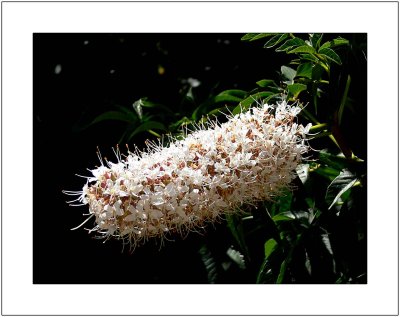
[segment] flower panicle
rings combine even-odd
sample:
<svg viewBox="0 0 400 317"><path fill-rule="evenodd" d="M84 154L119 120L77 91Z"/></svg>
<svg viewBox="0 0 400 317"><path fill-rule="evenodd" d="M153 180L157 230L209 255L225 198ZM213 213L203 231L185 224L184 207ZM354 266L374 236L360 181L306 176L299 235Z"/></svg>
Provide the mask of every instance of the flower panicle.
<svg viewBox="0 0 400 317"><path fill-rule="evenodd" d="M98 151L101 166L91 170L93 176L89 177L81 192L66 192L66 194L79 194L77 202L89 205L89 217L94 218L96 225L90 232L95 231L105 238L115 237L126 241L132 248L143 243L150 238L165 238L171 234L185 235L189 232L202 227L207 223L217 221L225 214L233 213L244 204L250 204L263 200L271 200L284 189L289 187L295 175L294 171L309 148L305 140L311 124L305 126L297 124L296 117L300 111L300 107L288 105L284 102L276 105L275 114L272 113L273 106L266 104L237 115L229 115L226 123L211 121L200 125L182 140L174 139L169 135L169 146L162 146L163 141L146 143L147 150L143 152L136 147L132 153L128 147L128 155L122 157L119 147L114 151L118 162L103 161Z"/></svg>

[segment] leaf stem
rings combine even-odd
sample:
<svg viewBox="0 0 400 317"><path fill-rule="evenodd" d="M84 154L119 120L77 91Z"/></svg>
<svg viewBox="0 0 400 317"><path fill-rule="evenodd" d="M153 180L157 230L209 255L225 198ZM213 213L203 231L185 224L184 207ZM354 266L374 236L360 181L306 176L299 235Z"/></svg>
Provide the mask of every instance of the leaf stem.
<svg viewBox="0 0 400 317"><path fill-rule="evenodd" d="M308 111L300 104L299 105L302 110L302 111L308 119L309 119L316 125L320 125L321 123Z"/></svg>
<svg viewBox="0 0 400 317"><path fill-rule="evenodd" d="M328 124L326 123L321 123L316 125L315 125L310 128L310 132L315 132L326 129L328 126Z"/></svg>
<svg viewBox="0 0 400 317"><path fill-rule="evenodd" d="M317 125L318 125L322 124L309 112L301 105L300 106L306 117L310 119L311 121ZM335 138L330 132L329 137L336 146L341 150L342 150Z"/></svg>
<svg viewBox="0 0 400 317"><path fill-rule="evenodd" d="M316 139L328 136L331 136L332 132L328 131L324 131L326 132L322 132L312 137L311 139Z"/></svg>
<svg viewBox="0 0 400 317"><path fill-rule="evenodd" d="M338 122L340 126L341 122L341 121L345 105L346 102L349 89L351 83L351 79L350 75L348 75L344 92L342 98L339 108L338 113Z"/></svg>

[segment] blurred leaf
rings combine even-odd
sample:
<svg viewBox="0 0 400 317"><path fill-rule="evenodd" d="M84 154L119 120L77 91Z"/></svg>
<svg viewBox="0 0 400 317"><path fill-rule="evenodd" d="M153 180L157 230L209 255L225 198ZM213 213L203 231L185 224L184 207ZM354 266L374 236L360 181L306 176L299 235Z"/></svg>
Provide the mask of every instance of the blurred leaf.
<svg viewBox="0 0 400 317"><path fill-rule="evenodd" d="M231 102L235 102L235 103L239 102L244 98L236 96L227 94L220 94L216 96L215 97L215 98L211 99L215 102L213 103L218 103L227 102L227 103Z"/></svg>
<svg viewBox="0 0 400 317"><path fill-rule="evenodd" d="M285 33L283 34L278 34L274 36L264 44L264 48L270 48L278 44L284 40L285 40L289 35Z"/></svg>
<svg viewBox="0 0 400 317"><path fill-rule="evenodd" d="M273 86L271 87L277 87L277 86L274 80L265 79L263 80L257 81L256 84L261 87L264 88Z"/></svg>
<svg viewBox="0 0 400 317"><path fill-rule="evenodd" d="M235 215L228 215L230 214L226 215L227 225L241 250L243 252L247 259L249 259L249 251L245 240L245 236L241 219L239 218Z"/></svg>
<svg viewBox="0 0 400 317"><path fill-rule="evenodd" d="M153 102L147 100L147 98L141 98L142 102L142 107L149 108L151 108L162 109L162 110L171 114L173 114L173 111L168 107L162 104Z"/></svg>
<svg viewBox="0 0 400 317"><path fill-rule="evenodd" d="M327 204L329 204L328 210L329 208L330 210L333 206L338 200L342 195L342 194L348 190L354 185L357 180L357 179L353 173L346 169L344 169L332 182L328 187L326 193L325 200Z"/></svg>
<svg viewBox="0 0 400 317"><path fill-rule="evenodd" d="M294 214L290 211L285 211L287 212L283 212L272 217L273 221L277 222L284 221L288 221L295 220L296 218Z"/></svg>
<svg viewBox="0 0 400 317"><path fill-rule="evenodd" d="M265 283L268 280L272 280L272 275L273 273L271 268L270 267L270 261L266 260L267 261L264 261L258 273L256 281L257 284Z"/></svg>
<svg viewBox="0 0 400 317"><path fill-rule="evenodd" d="M323 233L325 234L321 234L321 240L322 242L329 254L333 255L333 252L329 236L327 233Z"/></svg>
<svg viewBox="0 0 400 317"><path fill-rule="evenodd" d="M231 260L235 263L237 264L240 269L246 269L246 264L244 260L244 256L239 252L240 251L234 250L231 246L227 251L226 253Z"/></svg>
<svg viewBox="0 0 400 317"><path fill-rule="evenodd" d="M146 121L148 122L144 122L141 124L129 135L128 140L129 141L136 135L139 133L150 130L162 130L166 131L166 129L165 125L159 122L155 121Z"/></svg>
<svg viewBox="0 0 400 317"><path fill-rule="evenodd" d="M303 84L298 83L294 83L287 86L287 88L290 94L295 98L297 98L301 91L307 90L307 86Z"/></svg>
<svg viewBox="0 0 400 317"><path fill-rule="evenodd" d="M313 63L307 62L309 63L304 63L299 65L296 72L296 77L304 77L310 79L312 78Z"/></svg>
<svg viewBox="0 0 400 317"><path fill-rule="evenodd" d="M285 82L289 84L292 83L296 75L296 70L293 69L289 67L285 66L281 66L281 70L282 76Z"/></svg>
<svg viewBox="0 0 400 317"><path fill-rule="evenodd" d="M93 124L108 120L113 120L127 122L132 122L130 118L125 114L121 112L117 111L109 111L100 115L94 119L91 123L92 124Z"/></svg>
<svg viewBox="0 0 400 317"><path fill-rule="evenodd" d="M291 210L292 205L293 193L292 191L288 189L280 194L278 199L276 203L278 206L279 213L280 212L284 212L290 210Z"/></svg>
<svg viewBox="0 0 400 317"><path fill-rule="evenodd" d="M227 96L231 96L240 98L244 98L248 95L247 91L235 89L230 89L232 90L227 90L223 91L216 96L222 96L220 97Z"/></svg>
<svg viewBox="0 0 400 317"><path fill-rule="evenodd" d="M201 259L202 260L204 265L207 272L208 282L212 284L216 283L218 278L218 268L215 259L206 245L204 245L200 248L199 252Z"/></svg>
<svg viewBox="0 0 400 317"><path fill-rule="evenodd" d="M273 252L276 248L277 247L277 243L276 240L271 238L272 239L267 240L264 245L264 248L265 260L269 258L269 257Z"/></svg>
<svg viewBox="0 0 400 317"><path fill-rule="evenodd" d="M189 102L189 103L194 105L196 103L195 101L195 97L193 93L193 87L191 86L188 90L185 96L185 100Z"/></svg>
<svg viewBox="0 0 400 317"><path fill-rule="evenodd" d="M306 53L311 54L316 53L316 50L312 47L308 45L304 45L297 47L288 51L287 53L291 54L292 53Z"/></svg>
<svg viewBox="0 0 400 317"><path fill-rule="evenodd" d="M280 270L280 271L276 281L276 284L281 284L283 282L287 267L287 259L286 259L281 263Z"/></svg>
<svg viewBox="0 0 400 317"><path fill-rule="evenodd" d="M280 52L289 50L295 47L301 46L306 44L305 43L304 40L301 39L296 37L297 38L290 39L288 40L275 50L275 51Z"/></svg>
<svg viewBox="0 0 400 317"><path fill-rule="evenodd" d="M131 108L125 107L117 104L113 106L121 111L120 112L124 113L129 118L133 120L131 121L134 121L138 119L137 114L134 112L133 112Z"/></svg>
<svg viewBox="0 0 400 317"><path fill-rule="evenodd" d="M323 56L330 60L331 60L340 65L342 64L340 57L331 49L329 48L321 48L318 52L318 54Z"/></svg>
<svg viewBox="0 0 400 317"><path fill-rule="evenodd" d="M265 256L263 262L259 271L257 277L256 283L275 283L276 281L278 271L281 263L283 259L283 252L282 248L278 247L278 245L275 239L270 239L265 242L264 246L264 250Z"/></svg>
<svg viewBox="0 0 400 317"><path fill-rule="evenodd" d="M291 221L295 220L300 222L298 223L305 225L307 228L312 221L314 217L314 215L313 211L304 211L298 210L300 211L295 210L297 211L288 211L282 212L272 218L275 222L282 222Z"/></svg>
<svg viewBox="0 0 400 317"><path fill-rule="evenodd" d="M142 99L138 99L140 100L135 101L132 106L138 116L140 120L142 120L143 114L143 112L142 107L143 103Z"/></svg>

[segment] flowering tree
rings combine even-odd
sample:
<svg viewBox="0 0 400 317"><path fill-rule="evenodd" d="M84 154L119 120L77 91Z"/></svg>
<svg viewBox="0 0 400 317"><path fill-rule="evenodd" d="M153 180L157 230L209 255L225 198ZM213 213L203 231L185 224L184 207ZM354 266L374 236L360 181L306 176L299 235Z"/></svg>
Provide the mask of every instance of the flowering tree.
<svg viewBox="0 0 400 317"><path fill-rule="evenodd" d="M89 205L89 217L83 224L92 219L96 225L90 229L106 239L117 237L133 249L153 237L162 241L197 230L217 221L225 221L237 243L225 251L231 264L240 270L253 272L253 281L259 283L366 282L366 174L365 122L361 122L355 132L351 122L364 118L365 85L366 41L361 34L350 39L340 36L317 34L304 35L260 33L243 35L242 41L266 41L263 47L294 56L290 63L281 67L278 79L260 79L254 91L226 90L199 103L190 117L177 118L168 125L146 116L146 109L169 111L167 106L153 103L145 98L136 101L131 109L123 109L100 115L93 123L109 119L133 118L139 121L139 125L130 126L120 140L128 142L136 135L145 131L159 138L159 142L149 141L145 151L136 150L123 155L117 145L115 162L104 160L99 152L101 166L94 169L80 192L65 192L78 195L76 201ZM209 282L218 282L218 274L223 275L228 266L218 262L205 243L199 251L209 274ZM197 83L192 79L184 98L192 99ZM249 244L252 234L257 237L256 243ZM354 76L358 82L353 90L351 83ZM162 136L163 132L170 133L167 141ZM355 261L351 251L361 257Z"/></svg>

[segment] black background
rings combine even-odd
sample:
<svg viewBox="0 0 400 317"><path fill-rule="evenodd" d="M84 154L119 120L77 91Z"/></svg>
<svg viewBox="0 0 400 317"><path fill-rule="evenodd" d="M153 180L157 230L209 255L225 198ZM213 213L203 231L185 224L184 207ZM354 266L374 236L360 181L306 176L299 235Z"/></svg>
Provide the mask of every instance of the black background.
<svg viewBox="0 0 400 317"><path fill-rule="evenodd" d="M105 242L95 239L82 228L70 231L85 219L82 214L87 212L87 207L70 207L65 201L71 198L62 194L62 190L80 190L86 181L74 174L91 175L87 169L97 165L96 146L100 146L103 156L113 157L111 149L117 143L123 129L118 123L106 122L82 129L98 115L118 104L129 108L134 101L142 97L167 105L175 111L190 113L193 109L181 109L183 80L192 77L202 82L199 89L204 95L234 88L249 90L255 87L255 81L264 78L277 79L276 71L285 63L285 55L262 49L262 43L244 43L240 41L242 34L33 34L34 91L33 100L33 143L34 147L33 168L34 172L33 231L33 283L207 283L207 274L198 250L205 241L218 255L232 243L231 236L224 225L209 226L201 235L192 232L184 241L178 237L174 242L169 242L162 248L154 241L136 249L133 254L123 249L120 241L109 240ZM233 274L226 283L254 282L245 276ZM144 134L133 140L140 148L150 135ZM160 74L160 65L165 72ZM90 222L85 226L92 228Z"/></svg>

